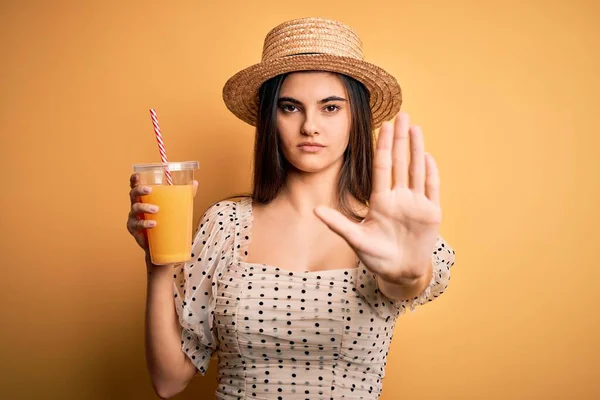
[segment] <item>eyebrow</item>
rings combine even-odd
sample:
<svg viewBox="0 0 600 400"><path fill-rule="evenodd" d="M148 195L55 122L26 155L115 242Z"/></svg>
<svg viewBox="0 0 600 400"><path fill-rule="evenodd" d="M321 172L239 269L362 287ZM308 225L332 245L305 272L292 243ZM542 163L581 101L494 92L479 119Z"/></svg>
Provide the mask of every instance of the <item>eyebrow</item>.
<svg viewBox="0 0 600 400"><path fill-rule="evenodd" d="M347 100L344 98L337 96L330 96L328 97L323 99L319 101L318 100L318 104L323 104L332 101L342 101L346 102ZM304 105L300 101L292 97L281 97L278 99L278 103L286 101L292 103L299 105Z"/></svg>

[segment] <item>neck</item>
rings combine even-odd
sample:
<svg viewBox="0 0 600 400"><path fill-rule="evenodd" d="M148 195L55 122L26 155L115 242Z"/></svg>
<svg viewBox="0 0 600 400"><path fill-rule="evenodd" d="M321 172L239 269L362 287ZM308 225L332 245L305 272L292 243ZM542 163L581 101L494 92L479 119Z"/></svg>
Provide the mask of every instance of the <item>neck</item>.
<svg viewBox="0 0 600 400"><path fill-rule="evenodd" d="M310 217L314 216L313 209L319 205L323 205L337 209L339 205L337 193L337 186L341 167L333 167L326 170L315 173L308 173L296 170L292 170L288 171L285 185L276 200L279 204L291 207L295 213L302 217Z"/></svg>

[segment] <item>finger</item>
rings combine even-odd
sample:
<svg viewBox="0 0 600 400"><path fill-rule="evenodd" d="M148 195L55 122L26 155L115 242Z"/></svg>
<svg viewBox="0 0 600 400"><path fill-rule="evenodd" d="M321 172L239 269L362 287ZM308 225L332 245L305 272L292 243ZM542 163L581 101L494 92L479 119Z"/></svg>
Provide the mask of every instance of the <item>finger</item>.
<svg viewBox="0 0 600 400"><path fill-rule="evenodd" d="M394 126L392 160L392 164L393 188L408 187L408 169L409 163L408 159L409 145L409 124L410 122L408 114L400 112L397 117Z"/></svg>
<svg viewBox="0 0 600 400"><path fill-rule="evenodd" d="M142 231L149 229L151 229L157 225L157 221L152 220L140 219L130 218L127 222L127 228L129 232L133 235L137 235Z"/></svg>
<svg viewBox="0 0 600 400"><path fill-rule="evenodd" d="M377 141L377 146L373 164L373 192L380 192L389 191L391 187L391 155L392 139L393 131L391 122L384 122L380 129Z"/></svg>
<svg viewBox="0 0 600 400"><path fill-rule="evenodd" d="M426 197L439 206L440 204L440 183L439 174L436 162L432 155L428 153L425 154L426 164Z"/></svg>
<svg viewBox="0 0 600 400"><path fill-rule="evenodd" d="M130 213L130 216L135 216L143 213L154 214L158 212L159 210L158 206L152 204L144 203L137 202L132 205Z"/></svg>
<svg viewBox="0 0 600 400"><path fill-rule="evenodd" d="M132 189L139 184L139 181L140 177L138 173L133 173L130 177L130 188Z"/></svg>
<svg viewBox="0 0 600 400"><path fill-rule="evenodd" d="M413 126L410 130L410 142L411 152L409 172L410 176L410 187L414 192L423 194L425 191L425 156L424 141L421 128L418 126Z"/></svg>
<svg viewBox="0 0 600 400"><path fill-rule="evenodd" d="M137 173L133 173L130 177L130 187L131 189L129 195L130 193L130 201L132 205L137 201L137 197L133 195L133 191L139 184L139 174Z"/></svg>
<svg viewBox="0 0 600 400"><path fill-rule="evenodd" d="M338 211L325 206L317 206L314 211L318 218L322 221L333 231L339 235L351 246L355 249L360 249L361 243L363 243L363 232L358 224L350 220Z"/></svg>
<svg viewBox="0 0 600 400"><path fill-rule="evenodd" d="M129 192L131 205L135 204L134 203L138 202L140 196L142 196L148 194L152 191L152 188L147 186L143 186L138 184L138 185L131 189L130 194Z"/></svg>
<svg viewBox="0 0 600 400"><path fill-rule="evenodd" d="M129 177L129 186L132 190L133 189L139 180L140 178L139 174L135 173Z"/></svg>
<svg viewBox="0 0 600 400"><path fill-rule="evenodd" d="M134 232L146 229L151 229L157 225L157 221L152 220L140 219L141 220L133 221L132 225Z"/></svg>

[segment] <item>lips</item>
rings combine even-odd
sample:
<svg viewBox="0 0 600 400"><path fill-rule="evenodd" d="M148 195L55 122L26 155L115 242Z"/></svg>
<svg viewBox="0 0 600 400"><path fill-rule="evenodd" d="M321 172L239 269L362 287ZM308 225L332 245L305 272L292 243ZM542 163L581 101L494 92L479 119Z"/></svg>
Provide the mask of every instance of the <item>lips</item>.
<svg viewBox="0 0 600 400"><path fill-rule="evenodd" d="M303 142L299 144L298 147L310 146L311 147L323 147L325 146L319 143L313 142Z"/></svg>
<svg viewBox="0 0 600 400"><path fill-rule="evenodd" d="M308 153L312 153L316 154L320 152L325 146L322 145L318 143L303 143L298 146L301 152Z"/></svg>

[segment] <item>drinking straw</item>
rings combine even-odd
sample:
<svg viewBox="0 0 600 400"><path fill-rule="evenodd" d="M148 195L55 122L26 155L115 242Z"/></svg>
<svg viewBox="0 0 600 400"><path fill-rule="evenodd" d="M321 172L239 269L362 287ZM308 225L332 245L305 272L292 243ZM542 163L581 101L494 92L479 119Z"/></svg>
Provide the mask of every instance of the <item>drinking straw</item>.
<svg viewBox="0 0 600 400"><path fill-rule="evenodd" d="M161 158L161 162L164 164L168 163L166 152L159 125L156 113L154 109L150 109L150 112L154 128L156 138L158 145ZM169 185L173 185L172 177L169 170L165 168L164 173L165 171L166 178Z"/></svg>

